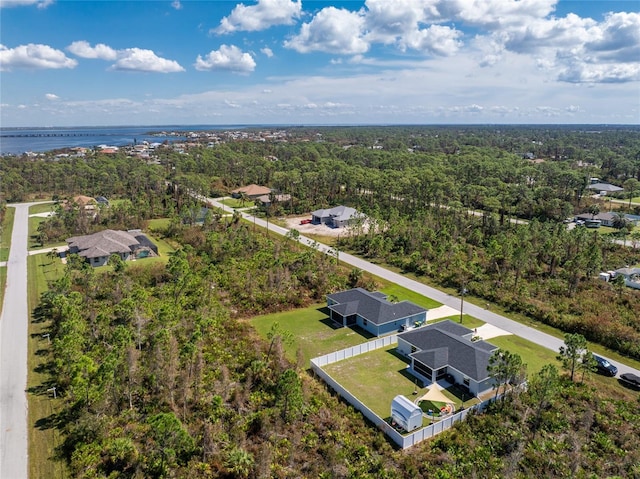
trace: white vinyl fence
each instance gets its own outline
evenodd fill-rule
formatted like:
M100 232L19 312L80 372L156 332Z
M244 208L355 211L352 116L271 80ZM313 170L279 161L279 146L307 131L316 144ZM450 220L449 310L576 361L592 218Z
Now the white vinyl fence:
M483 410L491 400L484 401L470 409L463 410L457 413L442 419L435 423L406 434L402 434L396 430L383 419L366 406L342 386L321 368L327 365L362 354L389 346L397 343L397 335L390 335L332 353L311 359L311 367L315 374L368 419L392 439L391 440L401 448L405 449L434 436L452 427L455 422L463 420L473 410Z

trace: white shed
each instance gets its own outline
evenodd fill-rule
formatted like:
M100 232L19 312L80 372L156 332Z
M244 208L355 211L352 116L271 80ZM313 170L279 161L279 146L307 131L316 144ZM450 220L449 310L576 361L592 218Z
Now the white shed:
M413 430L422 426L422 409L406 397L402 395L398 395L392 400L391 411L391 416L393 421L403 429L408 432Z

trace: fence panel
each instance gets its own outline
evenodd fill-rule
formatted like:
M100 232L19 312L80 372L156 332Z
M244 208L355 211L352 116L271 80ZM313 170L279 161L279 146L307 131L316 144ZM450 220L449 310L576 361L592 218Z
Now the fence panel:
M397 342L397 335L394 334L335 352L318 357L311 360L311 368L319 377L357 410L379 428L396 444L403 449L410 447L434 436L450 428L457 422L465 419L472 410L484 411L488 404L493 401L493 398L484 401L469 409L465 409L453 415L425 427L419 429L409 434L403 435L390 426L386 421L367 407L323 370L322 367L352 357L386 347Z

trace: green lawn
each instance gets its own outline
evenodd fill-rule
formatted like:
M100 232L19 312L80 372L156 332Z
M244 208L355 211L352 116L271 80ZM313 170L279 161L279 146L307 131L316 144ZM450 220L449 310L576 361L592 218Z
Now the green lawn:
M44 222L48 218L40 217L28 217L28 230L29 240L28 249L30 250L35 248L39 248L44 247L37 241L36 237L38 232L38 228L40 224Z
M397 346L393 345L328 365L323 368L334 379L374 412L384 419L389 418L391 402L396 395L401 394L412 400L419 398L428 392L429 388L420 388L416 381L415 377L408 372L408 363L406 359L395 352ZM457 411L462 405L462 400L452 392L454 388L450 390L442 390L443 394L451 400ZM465 400L464 406L468 407L478 402L476 398ZM427 424L426 418L423 424Z
M0 261L7 261L11 244L11 239L15 214L15 207L8 207L5 211L4 219L2 225L0 237Z
M310 359L325 354L362 343L371 338L363 331L357 332L350 328L335 328L329 318L324 304L317 304L307 308L260 316L252 318L251 323L262 337L266 338L273 324L277 321L281 329L292 333L293 341L285 346L285 353L290 360L295 361L298 349L302 352L305 367L308 367Z
M434 300L403 287L380 278L375 279L384 285L380 290L382 292L388 295L388 297L393 296L400 301L407 300L416 304L426 309L433 309L443 305L442 304Z
M361 330L355 331L350 328L335 328L329 319L325 304L317 304L307 308L255 317L250 321L261 336L265 338L273 324L277 321L283 330L290 332L293 336L293 343L285 346L285 351L290 360L295 360L299 348L306 363L312 358L364 342L372 338L367 332ZM389 295L393 295L399 300L408 300L428 309L440 306L439 303L400 286L387 283L381 291ZM465 315L464 324L468 327L477 327L483 323ZM454 320L459 321L459 317Z
M245 200L243 203L241 200L233 198L227 198L223 200L222 199L221 203L231 208L242 208L255 206L252 200Z
M42 336L50 325L45 321L38 321L33 317L29 324L28 353L28 373L27 388L29 392L28 397L28 419L30 427L28 431L29 453L29 477L37 478L51 477L62 478L70 477L63 463L51 460L55 448L61 444L61 437L55 429L45 427L46 419L59 411L56 402L46 390L51 386L47 382L49 377L46 373L46 367L50 357L48 340ZM40 296L48 287L48 282L55 280L62 274L64 266L59 258L53 260L45 254L28 256L28 297L30 312L34 309L39 301Z
M169 225L170 223L170 219L168 218L156 218L158 219L154 219L148 220L147 224L150 231L158 231L166 229Z
M538 345L516 335L507 335L489 339L486 341L500 348L519 355L527 366L527 375L535 374L541 370L541 368L547 364L554 364L561 370L560 362L556 358L557 353L551 350Z
M34 205L30 207L29 208L29 213L30 215L35 214L54 211L56 204L53 202L50 203Z

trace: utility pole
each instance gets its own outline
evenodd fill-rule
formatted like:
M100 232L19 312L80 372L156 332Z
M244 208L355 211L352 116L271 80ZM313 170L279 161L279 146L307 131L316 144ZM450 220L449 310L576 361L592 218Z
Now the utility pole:
M467 290L465 286L465 281L464 283L463 281L462 286L460 293L461 298L460 311L460 324L462 324L463 320L463 312L464 300L464 296L467 292Z

